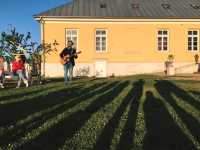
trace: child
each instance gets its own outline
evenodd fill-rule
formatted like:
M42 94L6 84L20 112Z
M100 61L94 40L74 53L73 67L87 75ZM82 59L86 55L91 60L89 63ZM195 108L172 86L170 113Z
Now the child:
M3 82L4 78L4 68L5 66L4 61L4 57L2 56L0 56L0 87L3 88L4 88Z
M28 82L26 78L25 77L24 73L25 69L24 62L21 57L22 56L17 56L16 55L15 60L16 61L12 62L12 70L13 74L17 74L19 78L18 81L16 88L19 88L21 84L21 81L22 79L25 84L27 88L28 86Z

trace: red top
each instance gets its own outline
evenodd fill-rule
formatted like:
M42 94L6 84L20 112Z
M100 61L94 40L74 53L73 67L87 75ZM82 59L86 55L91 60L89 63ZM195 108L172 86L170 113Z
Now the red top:
M16 61L12 62L12 71L15 72L18 70L24 70L25 69L24 64L22 60L18 60L20 61Z

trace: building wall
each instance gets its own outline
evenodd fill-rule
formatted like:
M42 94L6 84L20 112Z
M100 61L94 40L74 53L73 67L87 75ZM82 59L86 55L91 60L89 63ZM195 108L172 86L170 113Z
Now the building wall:
M57 68L57 73L49 72L49 76L54 76L52 75L60 76L63 74L59 68L63 68L59 63L59 58L58 54L61 52L65 45L65 28L75 29L79 29L78 38L78 49L82 51L82 53L77 60L77 64L74 73L80 72L85 69L85 74L89 66L89 71L88 75L95 75L95 68L94 64L95 60L103 59L107 61L107 75L111 75L113 72L117 75L121 75L141 73L150 73L164 71L165 67L164 62L166 61L169 54L173 54L175 57L175 63L177 67L192 64L194 63L194 55L200 52L191 52L187 51L187 31L190 29L200 29L200 24L194 23L179 22L173 23L174 22L144 23L146 22L136 23L132 22L126 23L122 23L102 22L98 23L92 22L93 23L81 22L49 22L47 21L44 25L44 38L45 42L52 42L55 40L57 40L59 44L58 48L58 52L52 53L51 55L47 55L47 69L46 73L48 74L48 70L53 68L50 67ZM107 42L108 48L107 52L101 53L97 53L95 50L95 29L107 29ZM169 51L165 52L159 52L157 49L157 29L169 29ZM190 69L184 73L190 72L189 73L196 71Z

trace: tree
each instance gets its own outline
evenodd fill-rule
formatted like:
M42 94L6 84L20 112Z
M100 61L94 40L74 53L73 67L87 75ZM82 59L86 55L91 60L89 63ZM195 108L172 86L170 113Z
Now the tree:
M28 62L32 67L34 72L38 72L36 73L38 77L40 76L41 78L41 67L42 61L43 63L43 67L44 71L43 70L44 75L42 76L45 76L45 62L46 64L45 55L47 54L51 54L51 52L56 51L57 51L56 47L58 44L56 40L55 39L54 43L50 43L38 44L37 42L33 42L32 40L31 33L29 32L26 34L22 34L16 31L16 28L12 28L10 31L6 32L2 32L0 35L0 55L4 56L5 57L7 62L10 63L14 58L14 56L19 54L25 56L26 62ZM42 54L43 56L43 61L42 60Z

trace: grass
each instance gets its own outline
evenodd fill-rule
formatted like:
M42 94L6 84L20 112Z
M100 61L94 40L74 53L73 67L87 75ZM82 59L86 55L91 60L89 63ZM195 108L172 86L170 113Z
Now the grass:
M43 85L38 85L27 88L15 89L13 84L9 84L8 89L2 89L0 93L0 149L39 150L53 150L57 149L76 150L88 150L92 149L99 150L138 150L142 149L149 150L191 150L200 149L200 81L193 80L169 79L157 76L137 75L139 76L120 77L105 79L97 79L89 78L76 80L70 85L64 86L62 80L57 79L53 79Z

